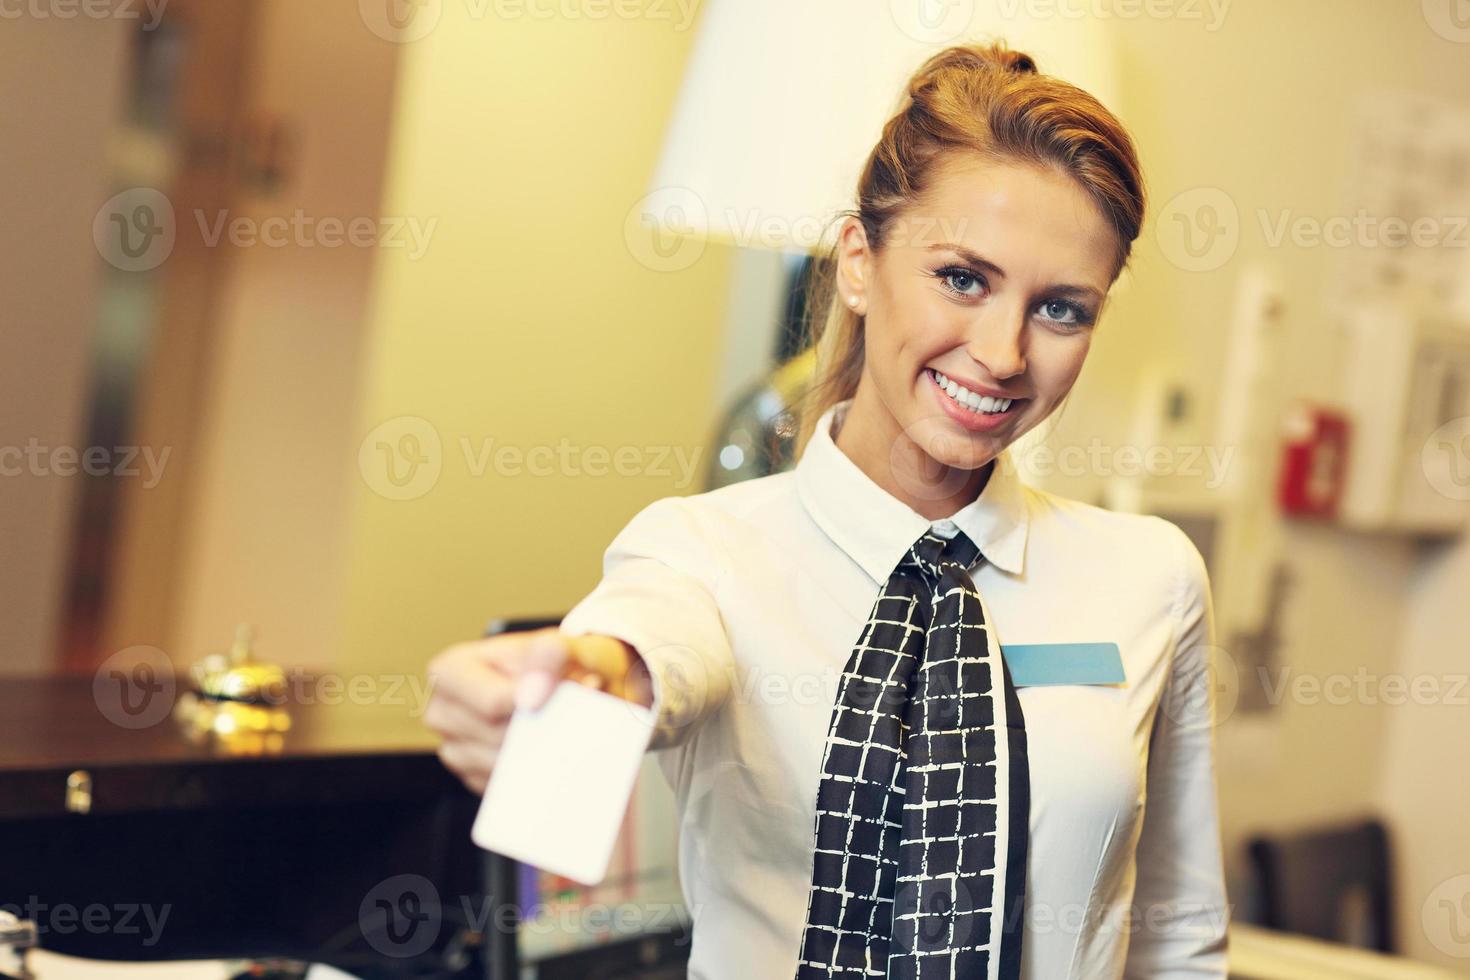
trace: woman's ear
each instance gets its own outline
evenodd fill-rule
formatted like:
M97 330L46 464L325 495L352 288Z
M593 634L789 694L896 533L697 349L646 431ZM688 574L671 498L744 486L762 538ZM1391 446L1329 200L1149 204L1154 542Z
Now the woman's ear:
M850 216L845 219L838 232L836 253L838 265L836 283L840 302L860 316L867 312L868 293L873 257L862 222L855 217Z

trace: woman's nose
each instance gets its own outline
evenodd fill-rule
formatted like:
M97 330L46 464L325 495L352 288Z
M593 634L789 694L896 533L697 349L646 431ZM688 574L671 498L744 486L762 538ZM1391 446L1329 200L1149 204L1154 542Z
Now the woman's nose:
M1022 374L1026 368L1024 345L1025 312L994 311L990 316L984 318L976 327L966 349L969 355L984 367L992 377L1001 380Z

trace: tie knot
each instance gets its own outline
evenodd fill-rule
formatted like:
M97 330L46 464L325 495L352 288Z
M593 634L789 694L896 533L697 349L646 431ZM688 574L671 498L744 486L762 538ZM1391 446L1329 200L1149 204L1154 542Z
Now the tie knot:
M948 540L930 528L913 544L900 563L900 567L907 567L918 572L932 589L940 578L944 565L953 564L967 570L979 556L979 549L963 531L958 531Z

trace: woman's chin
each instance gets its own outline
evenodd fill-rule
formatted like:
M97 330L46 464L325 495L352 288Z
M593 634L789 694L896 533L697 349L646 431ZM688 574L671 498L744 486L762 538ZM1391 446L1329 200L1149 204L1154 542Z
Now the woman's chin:
M916 444L938 464L957 469L977 469L991 461L1003 447L999 439L988 433L967 431L954 425L944 416L938 415L927 418L911 429Z

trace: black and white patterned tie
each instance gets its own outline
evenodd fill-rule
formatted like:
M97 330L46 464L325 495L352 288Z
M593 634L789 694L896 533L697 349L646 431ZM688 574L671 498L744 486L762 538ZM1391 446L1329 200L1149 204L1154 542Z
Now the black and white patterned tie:
M947 541L930 529L914 543L892 572L844 669L826 741L817 804L814 866L797 979L848 978L1005 980L1019 977L1030 806L1029 770L1023 714L1012 681L968 570L980 553L963 531Z

